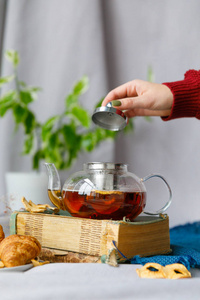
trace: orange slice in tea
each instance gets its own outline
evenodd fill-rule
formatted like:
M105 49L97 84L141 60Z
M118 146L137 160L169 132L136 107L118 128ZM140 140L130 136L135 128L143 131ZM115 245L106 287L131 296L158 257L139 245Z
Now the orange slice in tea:
M124 199L123 192L119 191L104 191L94 190L96 191L92 191L87 197L87 201L94 209L97 213L104 214L110 214L118 210L123 203Z
M94 213L94 209L90 207L86 201L86 199L87 195L81 194L75 191L76 192L68 191L63 191L63 198L65 209L67 209L72 216L77 217L90 217L91 214Z
M78 194L78 192L64 191L63 190L63 195L64 203L65 207L69 210L69 212L75 213L79 212L81 208L84 204L85 200L85 197L81 195Z

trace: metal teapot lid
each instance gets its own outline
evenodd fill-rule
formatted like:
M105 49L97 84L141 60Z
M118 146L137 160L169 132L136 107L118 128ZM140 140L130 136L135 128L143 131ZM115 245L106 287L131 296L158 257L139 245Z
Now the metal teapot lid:
M121 130L125 128L128 122L128 119L123 112L113 107L112 106L109 102L107 105L108 106L103 106L96 108L92 116L92 121L97 125L105 129L107 129L113 131L117 131Z

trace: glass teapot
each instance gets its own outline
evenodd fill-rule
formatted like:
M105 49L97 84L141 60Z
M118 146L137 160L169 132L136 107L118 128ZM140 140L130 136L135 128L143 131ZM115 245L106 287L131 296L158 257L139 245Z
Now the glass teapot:
M49 177L48 188L48 194L51 201L55 206L62 210L68 211L72 216L77 217L96 219L104 219L121 220L125 217L132 220L143 212L147 214L154 215L164 213L171 204L172 193L170 187L162 175L152 174L140 179L135 174L128 172L128 168L126 164L103 163L97 162L83 164L83 170L75 173L66 180L62 190L59 176L54 164L50 163L45 163ZM163 180L167 186L169 193L169 198L165 206L153 213L144 211L146 203L146 190L144 182L153 177L157 177Z

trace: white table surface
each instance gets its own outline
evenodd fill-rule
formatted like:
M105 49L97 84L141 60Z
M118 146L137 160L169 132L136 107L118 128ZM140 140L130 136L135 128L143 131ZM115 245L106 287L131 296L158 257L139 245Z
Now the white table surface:
M70 263L53 263L29 269L30 270L23 272L11 272L0 271L0 300L15 299L15 300L34 299L48 300L53 299L59 300L66 299L72 300L73 299L82 300L80 299L93 300L100 299L105 300L118 299L123 300L134 299L138 300L143 299L159 299L166 300L170 299L182 300L187 299L195 300L200 299L200 269L191 269L192 278L175 280L165 279L145 279L139 278L136 272L136 268L141 268L141 265L120 265L117 267L113 267L106 264ZM7 218L0 218L0 223L4 226L6 234L8 234Z
M84 299L88 300L103 299L118 299L122 300L131 299L171 299L187 299L195 300L200 299L200 270L194 269L191 270L192 278L175 280L165 279L145 279L139 278L136 272L136 268L141 267L136 265L121 265L115 268L105 264L91 264L57 263L40 266L33 268L25 272L15 272L6 273L0 271L0 299L4 300L11 299L40 299L44 300L55 299Z

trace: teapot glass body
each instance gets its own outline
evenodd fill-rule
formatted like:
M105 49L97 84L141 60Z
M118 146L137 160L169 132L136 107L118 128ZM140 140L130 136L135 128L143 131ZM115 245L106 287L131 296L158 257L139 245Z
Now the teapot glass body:
M72 216L77 217L96 219L104 219L121 220L125 217L131 220L135 219L142 211L143 213L146 203L146 189L144 183L145 180L154 177L159 177L165 181L169 189L170 194L170 198L166 205L160 210L154 213L148 213L151 214L158 214L163 212L167 209L171 202L171 191L169 186L166 181L162 176L153 174L141 179L134 174L129 172L126 164L102 163L92 163L84 164L83 171L76 172L65 181L62 191L60 191L59 184L56 188L55 179L52 179L52 174L49 173L49 182L50 182L48 190L50 201L62 210L67 210ZM55 166L52 164L45 164L48 165Z

